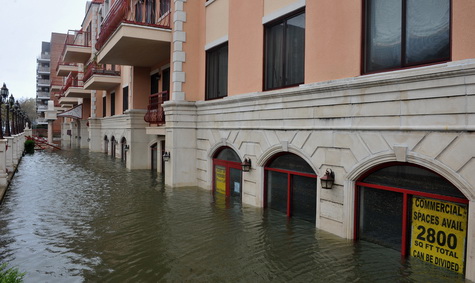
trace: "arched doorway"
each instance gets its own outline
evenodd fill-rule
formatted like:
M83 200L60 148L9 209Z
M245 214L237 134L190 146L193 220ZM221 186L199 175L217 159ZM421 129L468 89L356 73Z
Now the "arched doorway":
M265 191L264 206L268 208L280 211L284 213L289 217L295 217L315 223L316 219L316 202L317 176L314 171L308 163L300 157L291 153L287 153L278 155L269 161L265 168Z
M109 146L109 141L107 136L105 136L104 139L104 153L107 154L108 154Z
M400 251L402 256L409 255L444 268L460 273L464 273L465 248L467 229L468 200L455 186L441 176L425 168L411 164L394 162L380 166L369 171L356 182L355 229L355 238L368 241Z
M158 156L157 152L158 148L157 143L154 143L154 144L150 146L151 158L151 170L154 172L158 171L157 170L157 162L158 162L157 158ZM162 158L161 159L162 161Z
M214 193L237 199L241 202L242 188L242 173L241 162L240 158L234 150L228 147L221 147L215 154L213 160L213 189Z
M113 135L111 138L111 157L114 158L116 157L116 143L117 143L115 138Z
M121 143L121 161L125 162L126 164L127 153L127 149L126 144L127 146L127 141L125 137L122 137L121 141L120 145Z

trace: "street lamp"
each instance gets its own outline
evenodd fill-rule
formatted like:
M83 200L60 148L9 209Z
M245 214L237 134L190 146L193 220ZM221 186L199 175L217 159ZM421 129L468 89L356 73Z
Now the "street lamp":
M5 83L4 82L3 86L0 91L0 139L2 139L4 138L3 133L3 127L1 111L2 105L8 96L9 91L8 90Z
M18 100L16 100L14 105L15 113L16 126L15 130L16 134L20 134L21 133L20 122L20 114L21 108L19 103Z
M11 134L15 135L16 133L15 123L15 119L14 114L15 114L14 110L15 100L12 94L11 93L9 100L10 110L12 113L12 118L11 116L12 121L11 128Z

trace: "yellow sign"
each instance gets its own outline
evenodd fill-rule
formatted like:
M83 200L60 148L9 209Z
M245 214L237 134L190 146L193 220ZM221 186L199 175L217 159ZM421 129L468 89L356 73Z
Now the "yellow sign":
M412 202L412 225L411 248L410 252L411 256L416 257L422 260L447 269L463 274L464 272L464 256L467 226L467 206L459 204L414 196Z
M226 193L226 169L225 167L215 166L215 188L216 192L225 195Z

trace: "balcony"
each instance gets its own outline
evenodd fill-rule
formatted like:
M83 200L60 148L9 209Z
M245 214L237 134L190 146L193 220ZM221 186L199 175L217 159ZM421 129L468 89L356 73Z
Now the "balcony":
M90 98L91 96L91 91L89 90L85 90L84 87L83 80L79 78L77 73L71 73L68 77L64 86L62 90L65 98Z
M68 97L60 97L59 99L59 103L61 107L72 107L78 104L78 98Z
M37 74L44 75L49 75L50 73L50 69L48 65L48 67L42 66L38 66L37 69Z
M69 30L67 34L63 51L62 56L63 62L68 63L83 63L87 62L90 58L92 53L91 40L91 36L89 32L80 30Z
M106 65L98 64L95 62L91 62L86 66L86 70L84 74L84 89L89 90L108 90L113 88L121 84L120 67L112 65Z
M156 94L153 94L149 96L149 104L147 110L147 112L144 117L145 122L159 126L165 124L165 116L164 111L162 106L164 102L169 100L169 96L168 91L163 91L165 92L160 92Z
M57 70L57 76L64 77L68 75L69 73L78 71L78 65L75 63L70 63L60 62L57 67L56 72Z
M101 25L101 29L96 46L98 53L98 62L102 63L143 67L150 67L164 61L169 60L172 37L170 26L170 0L165 0L157 1L156 7L150 7L143 4L140 0L132 7L132 1L128 0L118 0L113 5L109 13Z
M60 78L55 78L51 80L50 81L50 91L61 91L63 86L63 80Z
M37 58L37 62L40 63L49 63L50 61L51 55L49 54L44 53L42 54L38 57Z
M50 99L50 95L49 92L44 92L40 91L38 92L37 93L37 99L42 100L48 100Z
M37 79L37 86L40 87L49 87L50 85L50 81L47 79Z

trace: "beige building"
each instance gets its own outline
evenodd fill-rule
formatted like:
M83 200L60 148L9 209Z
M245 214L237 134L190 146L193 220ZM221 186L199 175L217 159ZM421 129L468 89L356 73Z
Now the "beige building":
M91 44L84 59L74 59L83 69L82 94L64 96L82 99L83 117L76 122L78 128L87 129L88 143L82 138L78 145L119 157L132 169L150 168L165 173L165 183L172 187L197 186L246 204L278 210L290 216L312 221L318 228L345 238L371 241L400 251L402 256L415 257L458 273L475 280L474 262L475 196L474 160L475 39L472 35L475 25L475 4L472 0L393 1L218 0L118 1L93 1L82 24L82 32L90 32ZM324 189L324 182L334 178L334 184Z

